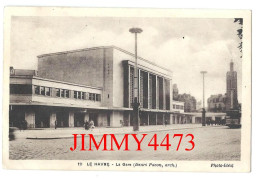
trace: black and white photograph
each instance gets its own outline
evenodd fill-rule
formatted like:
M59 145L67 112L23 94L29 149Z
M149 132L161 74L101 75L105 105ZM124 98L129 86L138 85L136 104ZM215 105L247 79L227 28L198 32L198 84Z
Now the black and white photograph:
M73 167L83 167L89 170L100 167L106 170L132 170L142 167L148 170L178 170L179 162L208 162L206 169L195 167L189 171L221 169L227 171L238 170L234 166L243 168L247 172L250 167L250 143L251 109L246 107L251 104L251 60L250 56L251 32L251 20L250 11L237 11L223 12L210 10L199 15L191 10L187 11L187 15L183 12L176 11L177 16L171 14L175 10L156 10L134 9L136 15L129 9L114 10L110 9L79 9L39 8L35 7L26 12L26 8L16 8L8 10L5 28L9 35L5 40L6 53L5 64L5 82L9 88L5 90L6 100L6 122L4 126L8 135L5 140L8 145L6 154L8 162L41 162L54 161L65 163L74 161ZM161 13L165 11L165 16Z

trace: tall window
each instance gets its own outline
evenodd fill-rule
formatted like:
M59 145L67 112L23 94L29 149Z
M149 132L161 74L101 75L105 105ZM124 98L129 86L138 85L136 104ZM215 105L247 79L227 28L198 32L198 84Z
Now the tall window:
M40 86L34 86L35 94L40 94Z
M56 89L58 88L54 89L56 90L56 97L61 97L60 91L61 93L60 89Z
M78 99L83 99L81 98L82 96L81 97L82 92L78 91L77 95L78 97Z
M140 99L139 100L141 109L143 107L144 99L144 93L143 95L144 91L144 84L143 86L144 80L144 74L141 70L139 73L140 77Z
M134 100L134 68L130 67L130 85L129 83L130 87L130 104L132 104Z
M154 107L152 106L153 102L153 82L152 75L149 75L149 90L148 88L149 92L149 105L148 103L149 108L150 108Z
M78 99L78 92L76 91L74 91L74 98L77 99Z
M49 87L45 87L45 92L46 96L50 96L50 88Z
M65 97L65 90L63 89L61 89L61 97Z
M96 94L96 101L101 101L101 95L100 94Z
M65 97L68 98L69 98L69 90L65 90Z
M41 95L45 95L45 87L42 87L41 85L40 89L40 93Z
M95 94L93 93L89 93L89 100L94 101L95 101Z

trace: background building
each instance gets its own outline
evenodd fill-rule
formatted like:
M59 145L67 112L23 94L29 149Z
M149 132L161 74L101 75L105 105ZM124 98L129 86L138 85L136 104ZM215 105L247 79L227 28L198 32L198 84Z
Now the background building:
M226 104L227 98L225 93L225 95L219 94L217 95L211 95L208 99L207 101L208 105L208 111L211 112L226 112Z
M184 112L195 112L196 110L196 101L195 97L194 97L189 94L183 93L185 94L179 94L178 97L178 101L180 101L184 102Z
M230 65L230 71L227 72L226 77L226 94L224 95L220 94L216 95L211 95L209 99L208 97L207 103L208 101L208 111L213 112L225 112L232 109L239 109L239 106L237 96L237 73L238 72L234 71L234 64L231 60Z
M194 97L189 94L183 93L185 94L179 94L179 90L178 89L177 84L173 84L172 95L173 97L173 101L179 101L184 102L184 112L194 112L196 111L196 107L197 103L195 97Z
M173 90L172 88L173 92L173 100L178 100L179 91L177 85L178 84L173 84Z
M231 109L238 109L239 105L238 107L237 90L237 73L238 72L234 71L234 64L232 60L230 63L230 71L227 72L226 77L226 92L227 96L226 107L226 111L230 110Z
M172 104L173 108L173 112L174 111L178 113L184 113L184 102L180 101L175 101L173 100Z

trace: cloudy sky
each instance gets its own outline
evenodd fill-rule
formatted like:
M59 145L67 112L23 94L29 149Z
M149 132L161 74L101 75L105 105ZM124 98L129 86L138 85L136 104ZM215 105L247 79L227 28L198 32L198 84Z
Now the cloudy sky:
M233 59L235 65L235 69L238 73L238 97L241 102L241 88L242 62L241 55L237 47L240 41L236 34L240 25L233 23L234 19L209 19L165 18L116 18L108 17L104 18L94 17L13 17L11 31L11 64L14 68L29 69L37 69L37 55L48 53L79 49L99 46L114 45L134 53L134 36L129 32L129 28L134 27L140 27L144 30L138 37L138 55L146 59L173 70L173 83L177 83L180 93L189 93L197 98L197 100L202 100L202 78L200 71L207 70L205 85L207 98L212 94L224 94L226 90L226 73L229 69L230 60Z

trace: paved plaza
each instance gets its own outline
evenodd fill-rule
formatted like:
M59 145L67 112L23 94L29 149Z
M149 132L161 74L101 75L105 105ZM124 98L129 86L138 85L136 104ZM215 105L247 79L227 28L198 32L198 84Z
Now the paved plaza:
M77 149L74 151L70 151L70 147L73 147L73 138L67 136L73 133L81 134L90 132L82 129L59 129L37 130L17 131L16 133L17 139L13 141L10 141L10 154L9 158L15 160L33 159L34 160L104 160L108 159L117 160L196 160L240 160L241 150L241 129L230 129L225 126L210 126L202 127L198 125L189 126L189 125L177 128L173 126L150 126L145 129L142 126L137 136L141 139L143 133L147 134L142 143L142 151L136 151L137 145L134 139L129 137L129 151L124 151L124 145L120 150L110 151L95 150L91 151L80 151L81 143L79 138ZM124 137L123 132L127 133L131 133L131 128L104 128L91 131L97 141L100 141L102 132L111 134L114 133L120 143ZM159 146L155 152L154 148L148 145L154 134L158 134L157 143L160 144L168 133L170 135L169 140L171 145L168 152L164 146ZM33 136L46 133L52 133L53 139L50 138L51 135L45 135L46 139L26 139L25 136L31 134ZM193 134L195 146L192 151L185 151L185 148L190 148L191 144L187 142L191 139L184 137L188 134ZM178 137L173 138L173 134L183 134L183 138L178 151L176 149L179 141ZM89 144L86 138L86 146ZM108 141L108 147L110 144L109 139ZM148 128L151 132L147 132Z
M77 134L90 133L97 136L105 134L124 134L129 133L127 134L133 133L133 128L134 127L131 126L127 127L120 127L116 128L112 127L98 127L94 129L90 130L86 130L82 127L66 128L56 128L58 129L50 128L41 128L29 130L16 130L15 133L16 139L26 139L24 138L31 139L58 139L71 138L74 136L71 134ZM155 132L167 130L178 130L182 129L199 128L203 126L200 124L175 124L173 125L162 125L140 126L139 128L139 132Z

